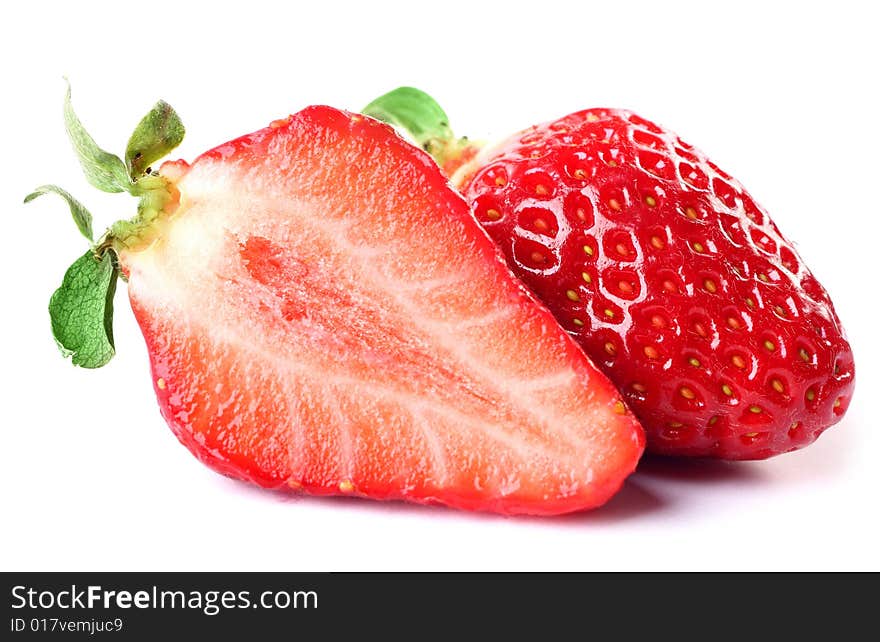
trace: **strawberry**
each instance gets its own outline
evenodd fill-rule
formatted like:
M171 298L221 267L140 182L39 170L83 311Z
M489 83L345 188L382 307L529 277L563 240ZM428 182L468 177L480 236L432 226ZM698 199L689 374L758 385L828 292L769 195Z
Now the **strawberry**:
M589 109L530 128L464 162L452 178L471 205L473 214L503 251L511 267L623 393L647 432L649 449L657 453L758 460L806 446L844 415L854 388L853 356L829 297L769 216L737 181L673 133L623 109ZM417 133L432 131L433 139L418 139L447 167L455 167L463 146L472 155L474 146L453 137L445 114L428 95L404 87L375 101L364 110ZM442 130L424 124L441 113ZM407 120L421 122L421 129L409 127Z
M608 500L635 466L645 444L641 429L615 390L553 318L514 278L494 244L471 217L468 207L425 153L411 146L383 122L317 105L202 154L193 162L166 162L157 173L147 167L176 145L183 133L176 116L163 102L141 123L124 162L98 149L69 112L68 127L91 182L109 191L128 191L142 198L137 217L116 224L72 268L50 306L58 340L79 365L100 366L114 354L108 314L117 269L127 281L130 303L146 340L160 411L177 437L198 459L219 472L269 488L286 488L318 495L352 495L374 499L396 499L502 513L557 514L594 507ZM86 208L57 188L48 188L67 198L81 228L92 229Z

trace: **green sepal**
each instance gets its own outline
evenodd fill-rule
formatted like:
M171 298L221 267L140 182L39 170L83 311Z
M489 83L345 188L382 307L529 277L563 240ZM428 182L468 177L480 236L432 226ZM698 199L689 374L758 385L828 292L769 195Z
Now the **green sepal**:
M113 300L119 276L125 279L118 266L118 253L123 250L138 251L158 238L164 229L165 208L173 197L173 189L165 177L146 171L151 164L167 154L182 141L185 130L176 112L164 101L157 102L146 116L142 118L128 142L124 163L120 158L101 149L85 129L73 110L69 82L64 101L65 128L87 180L98 189L110 193L127 192L139 199L137 213L133 218L115 222L93 246L69 267L60 286L51 297L49 307L53 336L63 355L71 358L73 364L87 368L98 368L108 363L115 353L113 333ZM25 197L25 204L45 193L54 193L65 199L79 231L93 243L92 216L86 208L66 191L54 185L43 185Z
M125 161L130 178L136 181L156 161L165 156L180 144L185 134L185 129L178 115L168 103L160 100L140 122L129 139L125 155Z
M101 149L85 129L73 110L71 99L71 89L68 83L64 104L64 120L67 133L76 153L86 178L91 185L105 192L116 193L130 190L131 184L126 166L120 158Z
M381 96L367 105L361 112L366 115L390 124L405 133L434 158L442 169L453 172L468 158L476 154L482 146L482 143L470 140L466 137L458 138L453 133L447 114L431 96L421 90L411 87L400 87Z
M92 224L92 215L81 203L65 190L55 185L44 185L37 188L25 197L24 203L28 203L40 196L49 193L57 194L67 202L71 214L74 221L82 235L86 237L90 242L94 240Z
M362 113L405 130L421 146L430 152L429 146L439 143L447 143L455 139L446 113L433 98L421 90L411 87L400 87L381 96L370 103L363 109Z
M86 368L98 368L108 363L115 353L112 329L113 303L118 274L115 256L112 251L106 251L100 258L90 249L73 263L65 274L62 284L51 297L49 307L53 335L63 355L71 357L74 365Z

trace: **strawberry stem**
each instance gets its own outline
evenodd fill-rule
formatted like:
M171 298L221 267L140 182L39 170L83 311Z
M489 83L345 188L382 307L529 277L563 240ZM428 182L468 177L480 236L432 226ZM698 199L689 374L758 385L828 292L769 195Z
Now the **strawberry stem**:
M167 179L158 175L145 175L134 182L131 189L131 194L140 198L137 214L130 219L116 221L105 234L100 242L108 245L118 252L123 249L138 250L148 246L161 235L164 217L172 208L176 192Z
M474 156L482 145L465 137L457 138L449 124L448 116L436 100L426 93L413 87L400 87L381 96L370 103L362 110L363 114L390 124L403 131L435 159L439 166L449 175L462 164Z

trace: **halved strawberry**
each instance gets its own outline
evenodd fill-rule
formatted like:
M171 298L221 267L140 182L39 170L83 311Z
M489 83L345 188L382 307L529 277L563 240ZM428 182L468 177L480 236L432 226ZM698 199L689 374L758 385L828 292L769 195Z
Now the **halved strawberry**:
M397 499L506 513L556 514L597 506L609 498L635 466L643 447L643 433L609 381L593 367L576 344L510 273L501 256L430 158L375 120L318 105L203 154L190 165L178 160L142 180L157 182L139 218L114 226L97 248L118 254L119 266L128 279L130 302L146 339L161 412L176 435L199 459L222 473L269 487L285 487L317 494L349 494L378 499Z

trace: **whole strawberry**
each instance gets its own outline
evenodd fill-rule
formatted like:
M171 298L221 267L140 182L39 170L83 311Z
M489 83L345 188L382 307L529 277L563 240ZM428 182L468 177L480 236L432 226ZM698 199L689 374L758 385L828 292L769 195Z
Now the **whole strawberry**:
M589 109L526 130L461 165L452 177L471 205L474 216L504 252L509 264L622 392L647 431L649 449L657 453L758 460L806 446L844 415L854 388L853 356L829 297L770 218L737 181L673 133L623 109ZM412 88L401 88L373 102L365 111L413 130L406 118L393 118L406 103L410 120L442 114L443 129L421 128L433 134L419 139L445 168L454 167L461 149L474 149L451 136L445 115L431 98Z

